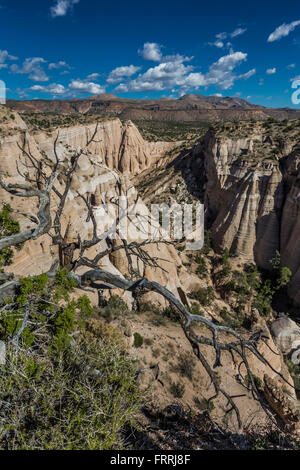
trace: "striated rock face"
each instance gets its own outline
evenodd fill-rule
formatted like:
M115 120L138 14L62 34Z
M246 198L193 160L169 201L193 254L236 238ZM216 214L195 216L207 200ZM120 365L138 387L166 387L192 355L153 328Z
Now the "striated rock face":
M126 171L134 172L150 164L161 155L162 150L169 148L169 144L159 143L152 144L144 141L133 124L129 122L123 125L118 119L101 123L95 138L96 142L79 158L77 171L74 175L62 219L62 230L68 242L76 241L79 233L82 239L92 238L93 227L91 221L87 221L86 208L78 193L93 201L94 214L102 234L107 228L101 206L115 200L120 196L127 196L129 205L139 199ZM57 133L44 133L30 134L23 121L19 117L14 120L15 125L13 132L1 136L0 145L0 168L8 182L25 183L17 169L17 164L23 170L19 157L26 137L26 150L30 150L37 159L55 159L53 146ZM145 276L160 283L171 290L179 298L178 289L184 289L178 274L179 270L183 276L187 273L174 247L154 244L144 248L153 257L161 259L162 269L149 268L133 259L134 268L139 271L141 277ZM57 248L52 246L50 236L44 236L36 240L27 242L22 250L15 253L14 264L7 269L17 276L37 275L48 270L54 258L58 258ZM95 126L86 127L82 126L64 129L60 129L57 150L58 157L62 161L71 157L73 151L86 145L87 136L92 136ZM37 202L34 198L26 199L11 196L0 187L0 200L11 204L14 209L27 214L36 214ZM110 257L107 256L101 260L101 268L117 274L128 274L128 265L125 253L120 251ZM90 258L107 248L107 242L104 238L101 243L87 252ZM26 218L18 216L22 231L32 225ZM148 294L149 300L166 305L161 296ZM50 206L54 214L57 205L57 199L53 196ZM148 214L146 206L139 200L139 209ZM110 213L114 221L116 213L112 204ZM57 189L61 191L60 176L56 184ZM117 292L128 297L132 294Z
M98 157L99 162L105 164L108 168L124 172L129 172L135 174L147 168L158 160L168 151L174 148L178 144L165 142L148 142L144 140L135 125L130 120L123 124L117 119L100 122L98 126L98 131L95 137L95 141L89 148L91 154ZM64 153L66 149L82 148L86 143L87 136L92 134L95 129L95 124L84 126L83 125L59 129L52 133L41 132L34 135L34 139L41 150L47 155L51 157L53 153L53 143L59 131L58 153Z
M206 135L202 142L193 149L187 162L185 172L182 173L191 192L200 197L203 190L206 209L206 221L211 230L213 247L220 252L227 247L243 261L255 261L261 268L270 269L270 261L275 255L277 249L281 254L282 265L290 268L292 272L292 279L288 287L288 293L295 303L300 305L300 170L299 125L298 121L291 121L287 124L277 123L269 124L257 123L222 124L214 126Z
M215 249L219 251L227 247L245 260L255 260L261 267L269 268L269 260L273 258L280 245L280 217L284 196L284 187L278 162L255 160L246 157L251 155L255 143L263 144L263 135L254 135L248 137L233 139L220 137L208 132L204 144L205 167L208 181L206 188L205 201L212 221L212 238Z
M281 257L283 265L287 266L292 270L293 276L292 281L288 287L288 291L291 298L300 306L300 218L300 153L299 148L289 154L283 165L283 171L286 189L286 196L282 211L280 236L281 240Z
M192 149L184 159L181 172L189 192L205 203L206 225L211 231L212 243L215 250L220 252L227 248L244 262L254 262L264 269L271 269L270 261L280 250L282 265L291 268L292 278L288 286L288 294L295 303L300 306L300 146L299 121L290 121L285 123L242 122L238 124L222 123L212 127L201 142Z

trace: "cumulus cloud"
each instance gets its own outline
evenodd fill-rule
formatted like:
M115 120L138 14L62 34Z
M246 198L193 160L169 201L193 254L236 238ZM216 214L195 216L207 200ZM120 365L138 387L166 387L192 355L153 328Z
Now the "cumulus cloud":
M50 11L53 18L65 16L72 9L75 4L79 3L80 0L56 0L56 3L51 7Z
M40 57L35 57L31 58L26 58L21 68L18 65L14 64L10 67L11 73L22 74L27 74L31 80L36 81L45 82L49 80L49 78L46 74L41 65L46 63L46 60Z
M276 73L276 67L272 68L270 68L266 70L266 74L271 75Z
M109 75L107 81L108 84L113 84L117 83L121 81L125 78L130 77L137 73L141 68L142 67L131 65L129 66L123 66L115 68Z
M90 94L101 94L105 92L105 88L102 86L96 83L87 80L73 79L69 85L68 88L71 92L75 93Z
M83 80L79 79L73 79L67 87L61 84L54 83L47 85L35 85L28 90L32 91L50 94L54 96L75 97L82 94L101 94L105 92L105 87L99 85L99 84L89 81L87 76L87 79Z
M65 94L67 90L66 89L63 85L54 83L46 86L39 85L35 85L30 88L31 91L35 91L39 92L48 93L55 96L62 95L64 95Z
M300 20L298 20L287 24L285 23L284 23L275 29L269 36L267 40L269 42L273 42L278 40L289 35L289 33L293 31L299 24L300 26Z
M148 60L152 61L157 62L161 61L162 57L161 46L159 45L160 44L148 42L144 44L143 49L139 50L138 51L139 55L143 57L144 60Z
M117 92L142 92L172 90L178 89L179 93L192 89L196 89L213 85L223 89L227 89L231 88L236 80L241 79L248 79L257 72L254 68L241 75L234 74L234 69L247 59L247 54L240 52L232 52L222 57L216 62L211 65L207 73L194 72L194 65L184 63L186 58L180 56L177 60L162 62L157 66L149 68L146 72L139 74L136 78L125 83L120 83L115 90Z
M242 52L233 52L222 57L216 62L211 65L208 72L205 76L205 80L206 86L213 85L217 85L223 89L228 89L233 86L234 82L237 78L248 78L244 76L237 76L233 71L234 68L238 66L247 59L247 54Z
M71 69L71 67L64 61L60 61L56 63L51 63L48 65L48 69L51 70L60 69L64 68L67 69Z
M8 67L8 65L6 63L7 60L17 60L18 58L9 54L7 50L0 50L0 69L3 69Z
M150 68L144 73L139 75L136 79L132 80L126 84L122 83L115 89L120 92L128 91L133 91L137 92L142 91L161 91L172 88L175 86L180 86L186 78L187 73L193 70L193 66L185 65L182 61L178 60L178 61L163 62L156 66Z

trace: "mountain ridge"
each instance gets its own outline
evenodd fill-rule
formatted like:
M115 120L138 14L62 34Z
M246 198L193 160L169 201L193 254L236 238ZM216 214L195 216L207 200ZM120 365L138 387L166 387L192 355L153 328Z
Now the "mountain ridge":
M238 97L227 97L196 95L184 95L177 99L166 98L158 99L131 99L123 98L110 94L92 95L87 98L82 98L47 100L40 99L36 100L7 100L7 106L21 113L49 113L74 114L98 114L102 116L118 117L125 120L141 120L184 121L206 121L210 122L232 120L267 119L271 117L278 119L300 118L300 110L288 108L269 108L251 103Z

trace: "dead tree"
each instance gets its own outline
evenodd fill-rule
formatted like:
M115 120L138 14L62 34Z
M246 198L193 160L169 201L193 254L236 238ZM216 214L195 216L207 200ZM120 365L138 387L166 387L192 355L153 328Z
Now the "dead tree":
M3 178L0 178L0 184L4 190L15 196L24 197L38 197L39 203L38 217L26 216L37 224L35 228L0 240L0 249L2 249L35 239L47 233L52 239L52 244L59 247L59 263L54 263L48 274L53 278L58 264L68 269L70 275L81 289L91 288L98 290L119 288L134 294L154 291L166 299L179 316L181 326L190 344L195 355L206 371L214 387L215 393L209 400L209 402L222 394L226 398L229 412L234 411L240 428L242 424L239 409L233 398L219 382L215 369L222 366L222 354L227 353L231 354L232 360L244 365L250 381L253 398L260 401L266 411L270 413L257 387L248 361L249 353L253 354L262 364L267 366L292 387L280 372L276 371L270 363L259 351L259 344L266 341L263 331L258 331L247 338L229 327L219 325L209 320L205 316L192 314L184 306L170 291L158 283L143 278L139 278L133 267L132 260L134 256L148 266L159 268L159 259L150 256L144 247L155 242L148 240L140 243L121 240L120 246L114 246L108 243L106 249L97 253L94 258L88 258L86 251L100 243L110 232L101 232L90 201L83 195L76 194L83 200L87 216L85 221L93 223L92 239L82 240L79 234L76 242L68 243L62 231L61 221L67 199L80 157L88 152L88 148L92 142L96 142L98 124L91 136L87 136L86 146L79 151L74 152L66 168L64 160L60 160L57 153L58 134L54 144L55 161L37 159L33 155L25 138L21 151L20 163L17 168L18 173L24 178L27 184L6 184ZM123 249L126 255L131 279L109 273L99 267L100 260L108 255ZM0 285L0 304L6 297L10 297L16 292L19 282L17 278ZM202 345L211 346L215 352L215 362L212 368L201 349ZM197 324L202 324L212 333L210 338L196 333L193 327ZM50 211L50 201L52 197L58 201L53 220ZM131 214L119 214L110 230L114 231L122 217L127 217ZM59 190L55 183L58 176L63 180L63 191ZM82 275L76 274L77 269L83 266L90 269ZM22 327L23 328L30 315L27 308ZM14 338L14 343L17 348L18 338Z

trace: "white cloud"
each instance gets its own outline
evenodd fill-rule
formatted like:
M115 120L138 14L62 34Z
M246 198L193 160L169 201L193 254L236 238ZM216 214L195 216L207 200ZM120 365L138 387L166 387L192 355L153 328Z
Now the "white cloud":
M51 7L50 11L53 18L58 17L64 16L72 9L75 4L79 3L80 0L56 0L56 4Z
M68 89L75 94L77 93L90 94L101 94L105 92L105 88L96 83L87 80L73 79L70 84L69 83Z
M205 76L205 81L207 86L212 85L217 85L224 89L228 89L233 86L234 82L237 78L248 78L244 76L239 76L239 77L234 74L233 69L238 66L247 59L247 54L240 52L234 52L222 57L216 62L211 65L208 72Z
M269 75L275 74L276 72L276 67L272 68L270 68L266 70L266 74Z
M115 89L120 92L131 91L137 92L142 91L161 91L182 85L187 78L187 74L193 70L193 66L184 64L181 59L177 61L163 62L158 65L147 70L145 73L138 75L138 77L127 84L122 83ZM200 74L194 74L189 78L193 81L198 80Z
M224 43L222 41L218 40L215 40L217 41L211 43L210 41L209 45L214 46L218 48L222 48L224 47Z
M292 63L288 65L287 68L288 69L293 69L297 66L296 65L295 63Z
M53 83L55 84L50 84L46 86L36 85L31 87L30 90L40 92L47 93L51 94L55 96L59 95L63 95L65 94L67 90L66 89L63 85Z
M8 65L6 63L7 60L11 60L11 61L15 60L19 59L18 58L9 54L7 50L0 50L0 69L3 69L8 67Z
M247 54L240 52L233 52L222 57L216 62L212 64L206 74L194 71L194 65L185 65L184 61L188 58L181 57L177 60L162 62L156 66L150 68L144 73L138 75L136 79L130 80L126 83L122 83L116 87L115 92L135 92L162 91L170 89L181 92L191 89L197 89L202 86L204 87L213 85L225 89L231 88L236 80L241 79L248 79L257 72L254 68L245 73L240 75L234 74L234 68L238 66L247 59Z
M49 80L49 79L44 70L42 69L41 64L45 64L46 60L42 58L38 57L31 58L26 58L21 68L15 64L10 67L11 72L18 74L28 74L31 80L36 81L45 82Z
M28 95L25 90L23 90L19 88L16 89L18 90L16 90L18 94L21 99L25 99L28 98Z
M293 31L299 24L300 26L300 20L298 20L287 24L285 23L284 23L275 29L269 36L267 41L269 42L273 42L289 35L289 33Z
M215 35L216 38L221 40L225 40L228 36L229 35L225 32L221 32L223 33L219 33Z
M231 33L230 32L230 37L233 38L239 36L243 34L247 31L247 28L239 28L241 27L237 28Z
M243 28L239 27L232 32L231 33L223 32L216 34L215 36L218 40L223 41L230 37L230 38L234 38L239 36L243 34L247 31L247 28ZM215 43L212 44L216 45Z
M238 76L239 79L247 79L251 77L256 73L256 69L254 69L256 68L252 69L245 73Z
M59 69L63 68L70 69L72 68L64 61L60 61L56 63L51 63L48 65L48 69L51 70Z
M183 56L180 54L175 54L173 55L163 56L161 60L163 62L189 62L195 58L193 56L189 57L187 56Z
M260 79L258 84L260 85L258 86L263 86L264 84L264 79L262 78Z
M144 60L148 60L157 62L161 61L162 57L161 46L159 45L160 44L147 42L148 43L145 43L142 50L138 50L138 54L142 56Z
M82 94L101 94L105 92L105 88L96 83L92 82L87 79L83 80L79 79L73 79L67 87L60 84L55 83L47 85L34 85L28 90L32 91L50 94L54 96L75 97Z
M137 73L141 68L142 67L131 65L129 66L123 66L115 68L109 75L107 81L108 84L113 84L118 83L124 79L125 78L130 77Z
M100 74L98 73L91 73L93 74L89 74L87 77L87 80L97 80L100 76Z

